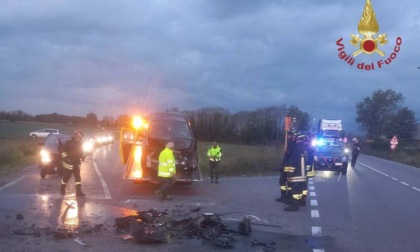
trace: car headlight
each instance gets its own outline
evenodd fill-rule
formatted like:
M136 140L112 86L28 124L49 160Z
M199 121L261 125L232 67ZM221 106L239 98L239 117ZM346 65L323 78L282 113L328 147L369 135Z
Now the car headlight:
M42 163L48 163L52 161L49 151L45 150L46 149L42 149L40 152L41 160Z
M84 152L91 152L93 148L93 145L91 141L85 141L83 144L83 148Z
M348 154L349 153L349 149L347 148L345 148L344 151L344 153Z

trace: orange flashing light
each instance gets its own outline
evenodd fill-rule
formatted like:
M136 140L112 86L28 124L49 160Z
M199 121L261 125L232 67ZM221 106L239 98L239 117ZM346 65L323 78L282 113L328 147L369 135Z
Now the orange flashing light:
M142 117L138 116L134 116L132 120L132 126L136 129L138 129L143 126L143 121Z

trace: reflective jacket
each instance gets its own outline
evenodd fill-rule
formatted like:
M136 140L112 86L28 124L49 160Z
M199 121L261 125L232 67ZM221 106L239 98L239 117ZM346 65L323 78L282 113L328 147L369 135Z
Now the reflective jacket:
M81 141L78 141L73 138L72 139L68 141L64 144L63 151L61 155L63 159L63 167L67 169L72 169L79 166L84 157L84 153L82 143Z
M209 150L208 151L207 156L208 156L210 161L220 161L221 159L222 154L221 152L221 148L218 146L211 146Z
M289 162L285 165L284 170L287 174L287 181L290 182L306 182L307 178L306 164L308 156L308 151L307 146L304 142L301 142L297 143L291 148Z
M158 176L159 177L169 178L170 177L176 174L175 159L173 152L171 149L166 147L160 154L159 157Z

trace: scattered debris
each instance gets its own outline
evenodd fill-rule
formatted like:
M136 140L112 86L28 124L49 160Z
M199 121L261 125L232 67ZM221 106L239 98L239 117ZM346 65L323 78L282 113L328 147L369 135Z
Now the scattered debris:
M75 242L83 246L87 246L87 244L83 242L80 238L78 238L74 239Z
M165 224L161 222L158 221L154 223L150 223L144 222L138 219L134 219L130 224L130 232L131 236L133 236L137 243L161 243L166 241L166 231Z
M17 220L23 220L24 218L23 214L17 214L16 217Z
M54 232L54 237L57 239L65 239L72 238L74 233L69 230L60 228L58 229Z
M218 247L231 248L235 247L237 240L233 237L236 235L250 236L252 232L252 222L249 216L244 216L242 221L238 222L237 230L230 229L222 221L220 216L231 214L236 212L215 214L216 213L198 213L202 209L198 207L183 207L183 205L176 205L174 210L159 211L155 209L151 209L147 211L138 211L136 215L117 218L115 220L117 228L129 232L129 234L120 237L125 240L135 239L137 243L162 243L166 242L168 238L175 239L189 238L196 237L204 239L211 242ZM264 243L254 240L251 245L254 246L264 246L264 251L275 251L275 243Z
M243 221L239 223L238 227L238 231L242 234L248 236L252 233L251 223L249 217L245 216L243 219Z
M34 226L36 225L33 225L30 227L17 230L14 231L15 234L22 235L32 235L36 237L40 237L41 235L41 233L39 229Z
M259 241L255 239L254 238L251 242L251 247L260 246L264 247L263 250L265 252L272 252L276 250L275 246L276 244L277 243L273 242L268 243Z
M129 234L126 234L119 237L124 240L130 240L135 238Z
M221 247L230 248L234 247L236 243L236 241L233 237L228 235L223 234L215 238L213 243L217 246Z

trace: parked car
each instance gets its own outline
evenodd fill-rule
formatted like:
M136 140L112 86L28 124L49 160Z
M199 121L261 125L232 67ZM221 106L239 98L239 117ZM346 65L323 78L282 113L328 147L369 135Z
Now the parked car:
M318 170L337 171L342 172L343 175L347 174L347 170L349 158L348 154L349 152L348 148L343 144L331 144L331 145L327 144L325 145L321 145L316 147L314 154L314 170Z
M51 134L59 134L59 130L57 129L48 128L45 128L35 131L29 133L30 137L35 138L44 138Z
M51 134L46 137L41 149L39 159L39 165L41 178L45 178L47 174L57 174L61 175L63 170L62 163L62 159L61 155L62 149L65 143L66 142L71 139L71 136L63 134Z

